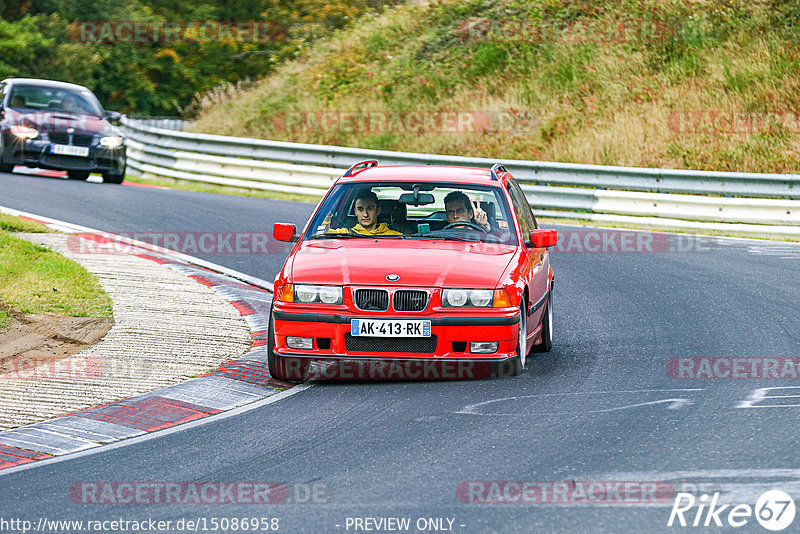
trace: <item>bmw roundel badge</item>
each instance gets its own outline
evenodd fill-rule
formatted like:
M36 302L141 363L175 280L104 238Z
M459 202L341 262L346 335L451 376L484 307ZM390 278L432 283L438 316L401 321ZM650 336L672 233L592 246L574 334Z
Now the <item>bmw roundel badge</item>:
M400 278L400 276L396 274L390 274L386 276L387 281L393 281L391 282L398 281Z

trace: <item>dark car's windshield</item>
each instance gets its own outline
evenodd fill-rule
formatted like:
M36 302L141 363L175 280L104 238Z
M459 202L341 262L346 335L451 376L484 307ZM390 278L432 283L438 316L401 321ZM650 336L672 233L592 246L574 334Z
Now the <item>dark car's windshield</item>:
M73 89L47 86L27 85L14 85L8 100L8 107L18 109L30 109L40 111L54 111L103 117L103 109L96 97L87 89Z
M326 197L308 228L305 239L372 237L402 239L429 239L517 244L516 230L502 188L469 184L426 182L381 182L341 183Z

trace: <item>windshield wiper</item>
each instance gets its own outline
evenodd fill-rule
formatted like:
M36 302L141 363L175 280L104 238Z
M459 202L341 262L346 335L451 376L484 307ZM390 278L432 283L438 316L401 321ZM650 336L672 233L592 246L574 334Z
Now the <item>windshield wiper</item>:
M406 237L415 238L424 238L434 240L444 240L464 242L481 242L480 240L468 239L460 237L448 235L442 235L420 234L412 234Z
M376 237L370 235L354 233L332 233L328 232L330 233L317 234L309 237L312 239L329 238L365 238Z

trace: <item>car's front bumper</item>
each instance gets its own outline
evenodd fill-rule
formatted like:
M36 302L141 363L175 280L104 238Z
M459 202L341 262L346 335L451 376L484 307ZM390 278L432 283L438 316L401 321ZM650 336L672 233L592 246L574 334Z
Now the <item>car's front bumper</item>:
M519 311L510 310L486 316L456 316L440 314L388 314L374 315L345 313L339 314L280 309L276 307L273 311L276 355L296 361L295 365L304 367L309 363L302 360L313 360L318 364L317 373L323 378L481 378L491 374L491 364L507 361L516 355L519 323ZM431 338L351 337L351 319L394 320L425 319L431 320ZM313 338L313 349L294 349L287 346L286 336L307 337ZM498 342L497 352L489 353L470 353L471 341Z
M4 164L20 165L57 170L69 170L99 172L120 173L125 170L126 158L126 149L125 145L115 149L111 149L97 145L88 146L89 152L88 156L74 156L55 154L50 153L51 142L37 139L27 140L21 140L8 133L4 133L2 160Z

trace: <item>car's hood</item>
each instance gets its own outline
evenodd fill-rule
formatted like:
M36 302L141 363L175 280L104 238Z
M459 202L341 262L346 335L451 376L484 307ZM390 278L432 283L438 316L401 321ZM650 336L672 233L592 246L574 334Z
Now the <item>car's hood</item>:
M431 287L494 288L516 251L514 246L495 244L408 239L404 240L365 239L329 239L304 241L295 255L291 275L293 283L341 284L348 285L397 285ZM389 274L396 274L401 277L396 281L387 281Z
M113 127L102 117L55 111L32 111L7 109L8 123L24 125L35 128L41 132L66 132L71 127L75 133L95 134L100 133L106 134L113 131Z

